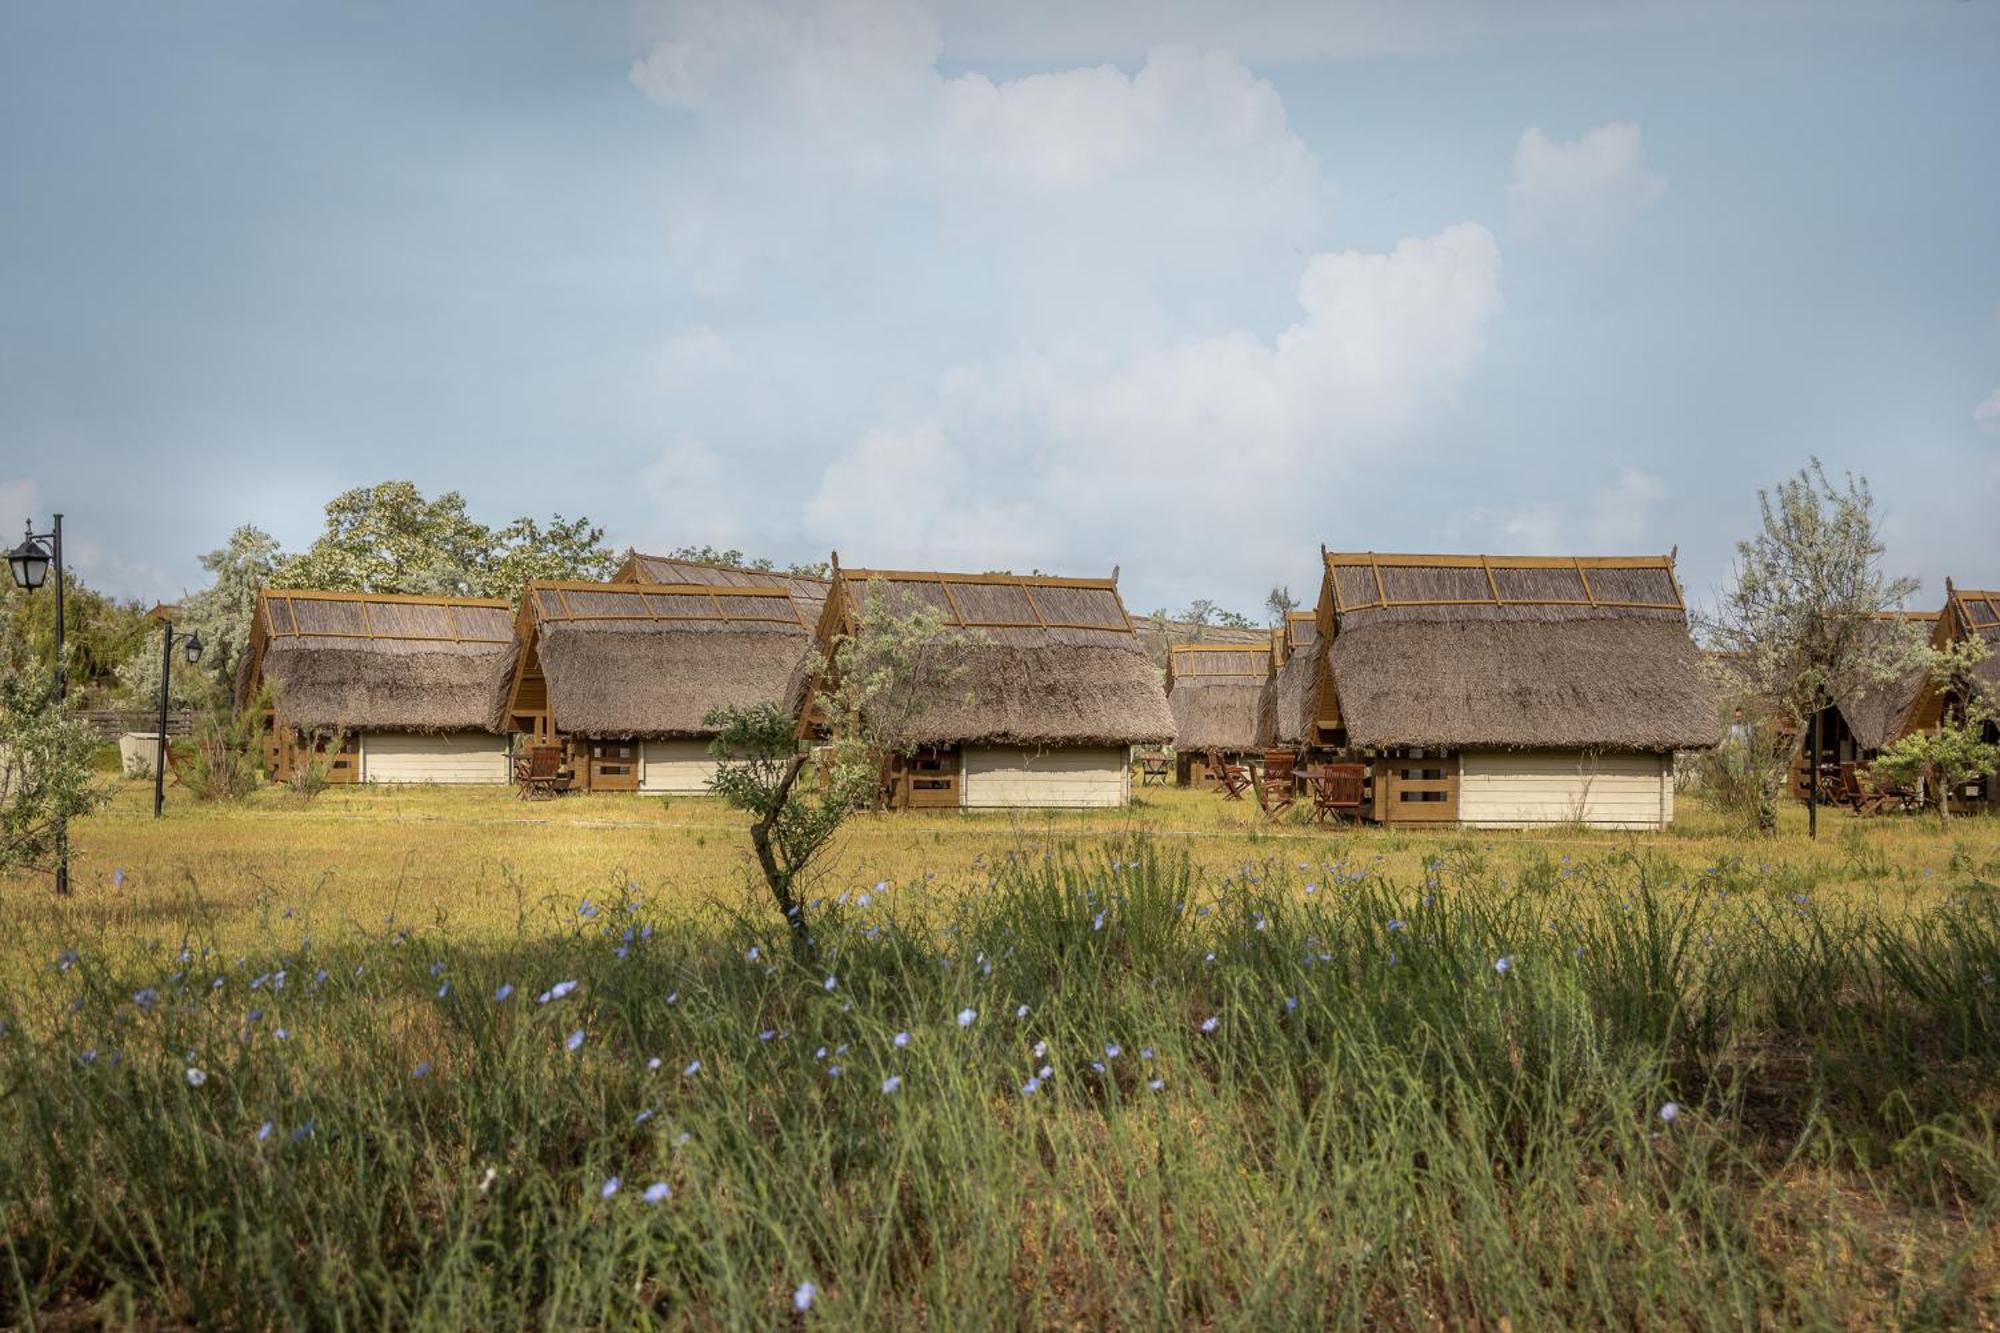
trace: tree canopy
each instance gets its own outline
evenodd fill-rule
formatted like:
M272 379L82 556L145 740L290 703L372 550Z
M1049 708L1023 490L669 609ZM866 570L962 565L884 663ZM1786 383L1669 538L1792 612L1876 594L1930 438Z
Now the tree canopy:
M617 559L602 543L603 531L584 518L568 519L557 513L545 523L524 516L496 529L471 518L463 496L454 490L427 500L412 482L389 481L344 492L326 506L326 528L306 551L284 561L274 572L271 585L388 594L517 598L525 581L532 578L598 580L610 577Z

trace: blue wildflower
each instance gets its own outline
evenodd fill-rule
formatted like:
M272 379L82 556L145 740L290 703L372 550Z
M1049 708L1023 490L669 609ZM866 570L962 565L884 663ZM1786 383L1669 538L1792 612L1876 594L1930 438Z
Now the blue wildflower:
M885 1094L893 1094L899 1091L902 1081L899 1075L891 1075L882 1080L881 1091Z
M600 1198L608 1200L618 1192L622 1183L620 1176L613 1175L606 1180L600 1188Z
M514 988L511 983L503 983L493 995L493 1002L497 1004L506 1002L514 993Z
M431 1074L432 1066L429 1061L421 1061L413 1068L412 1077L416 1079L421 1079Z
M957 1016L957 1022L960 1027L968 1027L977 1019L977 1010L970 1008L960 1010Z
M700 1059L696 1059L689 1062L684 1068L683 1072L685 1077L692 1078L700 1072L702 1066Z
M189 1085L193 1087L200 1087L207 1081L208 1077L207 1073L199 1068L192 1066L186 1069L185 1076Z
M810 1281L803 1281L793 1292L793 1307L796 1312L803 1313L810 1310L818 1293L816 1285Z
M276 1128L272 1121L264 1121L255 1133L255 1141L262 1142L267 1140Z
M642 1196L644 1202L650 1205L657 1205L666 1201L671 1198L671 1187L664 1182L655 1182L647 1187Z
M1200 1023L1200 1031L1205 1034L1211 1034L1216 1031L1219 1026L1219 1016L1211 1016Z
M585 1030L577 1029L570 1034L565 1043L566 1049L571 1052L577 1051L585 1042Z
M906 1048L912 1040L910 1032L906 1030L897 1033L892 1040L893 1046L899 1049Z

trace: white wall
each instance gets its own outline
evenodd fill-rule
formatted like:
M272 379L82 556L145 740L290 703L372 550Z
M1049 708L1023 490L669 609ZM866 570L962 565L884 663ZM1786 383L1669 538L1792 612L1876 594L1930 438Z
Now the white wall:
M483 784L504 785L511 780L507 738L482 732L459 732L435 734L391 732L368 732L361 735L361 781L380 783L429 783L463 785Z
M963 752L963 803L966 808L1051 808L1117 807L1130 803L1130 775L1128 747L1069 747L1041 750L968 746Z
M1460 824L1469 827L1514 827L1579 822L1605 828L1659 828L1671 822L1673 794L1671 756L1654 754L1599 754L1539 751L1521 752L1487 751L1462 754L1459 805Z
M707 794L709 780L716 770L716 760L710 755L707 740L647 740L641 746L640 791L650 793Z

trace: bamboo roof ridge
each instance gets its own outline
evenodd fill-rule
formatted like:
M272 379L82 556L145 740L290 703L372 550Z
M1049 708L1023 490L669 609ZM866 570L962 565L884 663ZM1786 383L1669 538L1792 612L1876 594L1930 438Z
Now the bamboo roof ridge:
M528 585L519 615L519 635L547 683L549 710L558 731L576 736L629 738L708 738L716 731L705 719L714 708L780 704L809 647L808 620L786 588L713 584L586 583L539 580Z
M832 582L827 579L772 570L754 570L629 551L613 581L666 585L698 585L720 587L783 588L799 602L808 623L815 623Z
M1158 677L1135 633L1113 579L1073 579L1052 576L843 569L836 562L834 584L818 627L823 649L861 626L873 598L896 615L905 607L931 607L951 628L966 631L973 640L954 650L955 679L925 703L910 741L925 745L995 744L1031 747L1154 744L1171 740L1175 725Z
M517 652L511 606L495 599L402 596L272 588L261 592L252 623L251 646L238 686L239 702L247 702L261 681L269 686L274 707L288 724L309 729L432 731L500 730L505 688L511 678Z
M1317 652L1331 678L1350 743L1367 748L1408 747L1660 751L1711 746L1722 730L1716 702L1704 679L1670 556L1578 557L1330 553L1326 553L1319 623L1328 640Z

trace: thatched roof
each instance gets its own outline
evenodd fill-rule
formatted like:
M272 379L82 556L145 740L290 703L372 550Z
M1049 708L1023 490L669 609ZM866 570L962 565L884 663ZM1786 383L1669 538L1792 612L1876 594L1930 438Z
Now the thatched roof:
M1879 750L1902 734L1905 719L1927 681L1927 672L1919 665L1891 680L1860 689L1838 701L1836 705L1857 743L1866 750ZM1868 625L1872 636L1886 646L1900 637L1928 638L1939 616L1934 613L1912 613L1890 612L1873 617Z
M1969 590L1952 587L1951 604L1956 621L1956 632L1962 636L1978 636L1988 645L1989 655L1973 669L1973 680L1990 704L2000 705L2000 591Z
M1259 744L1278 747L1299 748L1313 742L1313 706L1318 666L1316 616L1309 612L1292 612L1286 620L1283 661L1271 675L1259 695Z
M787 591L769 587L538 582L529 584L521 612L521 633L531 657L522 665L537 668L545 682L553 728L564 735L624 738L702 738L716 734L704 719L714 708L784 703L787 687L810 645L808 623Z
M1171 648L1167 673L1168 701L1176 723L1174 747L1181 752L1221 751L1242 752L1258 747L1258 709L1265 684L1270 677L1271 653L1268 636L1262 645L1186 644Z
M1002 574L973 575L915 571L843 570L836 568L834 585L818 630L822 648L830 648L838 636L854 634L873 604L900 615L902 607L929 607L973 640L953 652L942 684L928 692L908 740L925 745L997 744L1037 747L1154 744L1171 741L1176 728L1158 676L1138 640L1113 581Z
M1525 748L1655 751L1708 746L1721 730L1715 699L1703 678L1671 561L1667 557L1589 558L1376 555L1327 554L1323 595L1334 629L1323 655L1349 742L1360 747Z
M286 724L311 729L432 732L500 729L500 710L517 655L512 612L507 602L485 599L407 597L269 588L260 595L252 628L250 663L239 681L239 696L246 702L262 683L269 685L275 711Z
M746 569L628 551L625 561L612 579L619 583L643 583L655 585L695 585L709 587L780 588L790 593L799 604L807 625L815 624L828 594L831 580L776 571Z

